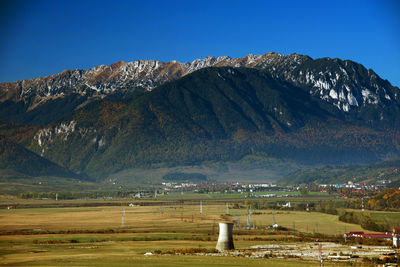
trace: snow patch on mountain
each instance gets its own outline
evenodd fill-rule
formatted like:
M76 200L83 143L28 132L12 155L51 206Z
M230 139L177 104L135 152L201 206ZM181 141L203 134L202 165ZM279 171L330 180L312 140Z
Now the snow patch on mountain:
M336 91L332 89L331 89L329 93L329 96L333 99L338 99L338 95Z
M316 96L346 112L363 105L379 103L380 99L391 101L397 98L397 93L390 93L390 86L383 86L380 78L371 70L365 70L368 80L361 81L359 77L360 68L356 68L354 62L335 59L322 59L314 60L307 56L297 54L283 55L276 53L268 53L264 55L254 55L250 54L241 58L234 58L223 56L217 58L210 56L203 59L197 59L191 62L181 63L177 61L164 62L153 60L139 60L128 62L119 61L108 66L102 65L86 70L67 70L55 75L11 83L0 83L0 94L3 90L8 97L12 97L16 101L23 101L33 106L54 97L64 96L74 93L78 93L82 95L87 95L91 98L100 98L117 91L124 92L142 88L148 91L166 82L178 79L190 73L203 68L227 66L234 67L244 67L264 69L270 73L272 77L292 83L307 90L312 95ZM233 69L227 69L230 74L235 74ZM220 78L224 78L220 73Z

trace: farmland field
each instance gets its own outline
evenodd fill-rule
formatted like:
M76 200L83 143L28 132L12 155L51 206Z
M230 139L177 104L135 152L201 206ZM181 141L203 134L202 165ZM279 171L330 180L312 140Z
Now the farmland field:
M226 205L208 204L204 201L202 215L199 211L199 205L185 205L177 203L168 205L150 206L122 206L73 207L55 208L0 209L0 264L8 266L92 266L129 265L146 266L150 265L163 266L201 265L208 266L247 266L251 264L255 266L304 266L315 265L316 261L282 260L274 258L266 259L254 259L239 257L224 257L170 254L145 256L144 253L157 251L166 252L176 249L214 249L218 236L218 220L240 220L243 227L246 223L246 208L229 209L230 216L226 215ZM251 246L263 244L283 244L293 242L291 233L276 233L265 229L274 222L291 229L294 225L297 232L315 232L334 235L348 231L358 231L362 229L357 225L342 223L337 220L337 216L313 212L262 210L253 211L251 222L258 229L234 229L234 240L236 249L247 249Z
M209 205L203 204L203 213L200 214L198 205L172 205L123 207L119 206L48 208L14 209L10 210L0 209L0 232L29 230L40 232L40 230L49 231L92 230L123 229L136 232L171 232L175 231L184 232L197 232L204 233L211 230L222 214L226 213L226 205ZM275 223L288 228L294 228L304 232L316 232L326 234L342 234L346 231L361 231L361 226L340 222L337 217L338 216L314 212L309 213L300 211L264 210L260 209L252 212L251 219L251 224L255 224L259 229ZM232 219L240 219L243 226L246 222L246 209L228 209ZM121 227L122 221L122 210L124 210L124 227Z

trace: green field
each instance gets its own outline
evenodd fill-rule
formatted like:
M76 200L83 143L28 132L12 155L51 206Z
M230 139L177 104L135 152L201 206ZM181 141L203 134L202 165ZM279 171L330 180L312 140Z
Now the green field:
M374 211L376 212L372 212L371 215L372 219L378 221L383 221L387 220L389 222L399 222L400 220L400 213L398 212L384 212Z
M363 215L371 218L372 221L379 225L383 225L386 226L387 231L391 231L394 228L398 228L400 225L400 212L388 211L375 211L367 210L363 212L359 210L351 209L347 209L347 211L349 211L353 212L359 216Z

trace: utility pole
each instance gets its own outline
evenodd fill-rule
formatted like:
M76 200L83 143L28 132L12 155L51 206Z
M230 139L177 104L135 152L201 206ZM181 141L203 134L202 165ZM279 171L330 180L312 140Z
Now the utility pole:
M276 221L274 213L272 213L273 222L273 226L276 225Z
M364 205L364 197L362 197L362 212L366 211L365 210Z
M239 215L235 215L237 223L237 226L239 230L240 228L240 216Z
M125 225L125 210L126 209L122 208L122 212L121 217L122 215L121 220L121 227L124 227Z
M250 215L251 217L250 213L249 206L247 206L247 229L250 229L251 227L251 218Z
M202 201L200 201L200 214L204 213L203 212Z
M214 236L215 232L215 218L213 221L212 229L212 233Z
M296 237L295 228L295 222L293 222L293 231L294 239Z
M319 248L319 258L320 266L322 267L324 266L324 262L322 252L322 245L320 242L318 246Z

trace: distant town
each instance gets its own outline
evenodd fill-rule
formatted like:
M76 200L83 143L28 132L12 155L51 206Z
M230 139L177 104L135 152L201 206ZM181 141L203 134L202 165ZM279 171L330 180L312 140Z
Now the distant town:
M306 185L301 186L297 185L281 186L275 183L258 183L236 182L227 182L223 183L211 182L203 182L199 183L189 182L162 182L160 187L156 188L154 192L149 192L136 194L135 197L153 197L169 195L204 194L241 194L245 197L263 198L280 197L297 197L308 194L311 192L325 194L338 194L338 197L343 197L344 199L353 198L369 198L370 196L380 192L390 184L391 180L380 180L375 184L370 184L354 183L351 181L341 184L328 184Z

